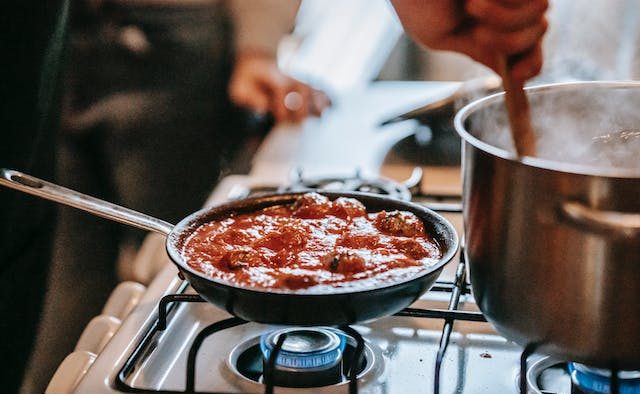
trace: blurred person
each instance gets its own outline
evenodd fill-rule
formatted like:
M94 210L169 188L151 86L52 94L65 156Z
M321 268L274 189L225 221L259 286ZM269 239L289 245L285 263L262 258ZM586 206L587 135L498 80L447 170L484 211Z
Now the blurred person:
M271 113L276 122L298 122L310 115L318 115L328 103L326 96L311 87L284 74L276 64L276 50L279 39L292 29L298 5L294 0L128 0L94 1L75 1L71 20L70 45L58 153L59 182L64 186L138 210L174 223L201 206L249 132L240 107L262 114ZM48 294L37 347L23 392L42 392L56 368L73 348L89 320L99 314L109 294L122 278L116 271L116 260L125 272L146 233L63 207L57 230Z
M21 0L4 2L0 21L0 40L3 49L2 70L2 87L0 91L0 121L2 125L0 132L0 168L15 168L52 181L54 176L55 139L60 105L60 74L66 37L69 0ZM0 353L3 357L0 371L1 393L14 393L18 391L33 342L39 318L49 264L55 212L53 204L0 186Z

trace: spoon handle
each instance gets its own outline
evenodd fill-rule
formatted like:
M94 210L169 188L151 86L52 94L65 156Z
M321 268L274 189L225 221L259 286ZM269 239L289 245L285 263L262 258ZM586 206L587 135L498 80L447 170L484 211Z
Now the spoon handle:
M14 170L0 168L0 185L14 189L46 199L86 211L95 215L139 228L154 231L166 235L171 232L173 225L162 220L153 217L118 205L83 194Z
M500 73L503 80L503 86L505 90L505 101L514 144L519 157L536 155L535 142L535 134L531 124L531 120L529 103L522 83L515 81L512 77L509 63L507 57L501 57L500 62Z

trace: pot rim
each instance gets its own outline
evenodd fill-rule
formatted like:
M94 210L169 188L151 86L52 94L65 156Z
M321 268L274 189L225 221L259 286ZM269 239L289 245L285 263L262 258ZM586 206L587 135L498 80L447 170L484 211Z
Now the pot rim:
M609 168L568 163L528 156L518 157L516 153L502 149L485 142L474 136L466 129L465 122L472 114L478 110L503 99L505 92L500 92L471 102L458 111L454 119L454 126L456 131L464 141L489 154L514 162L518 162L528 166L554 171L582 175L615 178L640 178L640 170L628 168ZM573 81L540 85L524 88L529 95L552 90L571 90L586 86L602 88L615 88L640 89L640 81Z

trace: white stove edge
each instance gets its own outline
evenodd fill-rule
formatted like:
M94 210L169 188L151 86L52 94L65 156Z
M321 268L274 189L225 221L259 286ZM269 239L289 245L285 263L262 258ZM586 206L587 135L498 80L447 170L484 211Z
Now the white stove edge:
M94 360L86 370L84 376L76 376L83 371L77 369L73 364L69 365L65 364L68 358L77 358L76 351L66 358L56 372L46 392L48 394L65 394L56 388L55 383L58 380L65 382L78 382L77 387L73 388L69 387L69 393L118 393L113 386L113 380L116 374L123 366L127 356L131 353L149 327L156 320L158 305L158 301L162 296L176 292L183 281L177 275L177 269L172 266L166 266L147 289L140 301L123 321L121 326Z

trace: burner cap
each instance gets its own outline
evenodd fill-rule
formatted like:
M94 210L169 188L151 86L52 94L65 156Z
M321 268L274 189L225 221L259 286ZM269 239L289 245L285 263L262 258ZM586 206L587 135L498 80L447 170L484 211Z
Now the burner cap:
M265 362L281 336L286 334L286 338L276 359L275 364L277 369L307 370L314 369L314 370L331 368L340 362L346 343L344 336L338 334L332 330L324 328L286 328L272 332L261 337L260 345Z
M578 363L570 362L568 365L568 370L570 374L572 383L580 392L591 394L610 394L610 385L611 371L603 369L589 367ZM618 373L619 379L619 390L620 394L636 394L640 393L640 371L621 371Z
M265 382L270 375L274 386L298 388L337 386L346 385L356 350L357 342L337 329L322 327L298 327L281 329L255 337L237 345L228 357L228 365L232 371L252 382L246 388L246 392L258 392L263 391ZM383 371L383 357L380 349L372 347L365 341L362 357L355 367L358 379L373 379L372 374L377 375ZM271 370L268 364L268 356L280 337L284 332L287 336L279 355L284 352L296 354L296 359L300 354L313 355L305 362L288 360L284 361L278 357L276 361L280 360L280 364L289 365L294 364L293 368L276 364ZM340 353L338 358L335 348L336 339ZM255 387L251 384L261 384Z
M551 357L543 357L531 365L527 371L528 392L540 394L545 393L602 394L607 394L611 393L610 384L611 371L589 367L577 363L560 361ZM615 394L640 394L640 371L618 371L619 391Z

